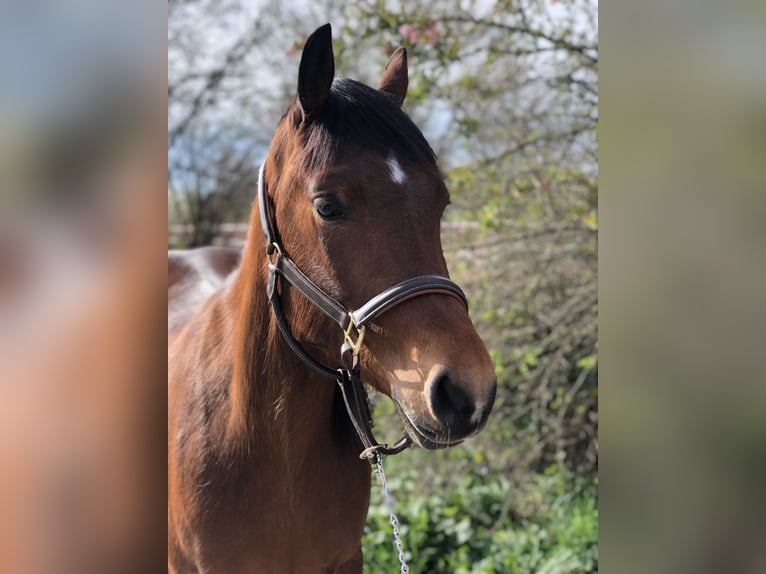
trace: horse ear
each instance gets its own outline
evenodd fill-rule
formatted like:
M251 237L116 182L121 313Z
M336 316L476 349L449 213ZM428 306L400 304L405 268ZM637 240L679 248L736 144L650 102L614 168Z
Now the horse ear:
M391 97L397 106L401 107L404 101L407 91L408 83L407 53L405 47L399 47L395 51L387 64L382 77L378 85L378 89Z
M314 31L308 38L304 47L299 67L297 94L297 103L300 113L298 119L302 122L310 121L317 117L328 97L335 73L331 25L328 23Z

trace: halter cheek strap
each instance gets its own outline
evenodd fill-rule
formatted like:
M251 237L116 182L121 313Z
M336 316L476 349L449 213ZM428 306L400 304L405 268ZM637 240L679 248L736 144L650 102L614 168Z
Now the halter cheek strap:
M308 277L297 266L283 251L276 237L273 221L269 212L269 201L264 178L264 165L259 170L258 187L258 198L260 221L266 244L266 254L270 257L267 293L281 334L295 354L307 365L319 374L336 380L340 388L349 417L364 447L360 456L374 463L377 454L395 454L410 446L410 440L406 435L391 447L377 442L372 434L369 407L359 371L359 355L364 338L366 326L381 314L414 297L429 294L447 295L460 301L468 309L467 298L460 288L448 278L437 275L422 275L405 280L379 293L355 310L350 310L328 295ZM321 364L304 350L292 334L284 314L276 282L281 277L300 292L315 306L340 327L343 337L340 354L344 367L333 369Z

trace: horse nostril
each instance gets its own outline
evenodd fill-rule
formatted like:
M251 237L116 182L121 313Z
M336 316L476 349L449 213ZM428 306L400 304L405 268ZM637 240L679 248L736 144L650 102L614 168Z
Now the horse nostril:
M432 376L430 383L428 398L432 412L437 420L459 432L470 432L474 425L471 420L476 410L476 406L471 396L459 385L455 381L447 369L441 369Z

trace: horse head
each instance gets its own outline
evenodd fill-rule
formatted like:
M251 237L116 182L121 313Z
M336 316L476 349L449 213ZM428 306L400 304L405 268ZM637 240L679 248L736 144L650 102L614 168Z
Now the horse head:
M394 52L376 89L353 80L336 78L329 23L315 31L307 40L300 64L296 97L276 130L264 167L278 241L301 270L324 292L350 310L357 308L378 293L406 279L426 275L449 276L440 240L440 220L450 196L433 151L419 129L401 109L408 87L407 53L402 47ZM436 293L413 297L376 318L367 328L359 359L365 381L394 400L411 440L428 449L451 446L478 432L485 424L495 398L496 380L493 362L459 299ZM282 288L283 307L297 341L326 364L337 364L342 333L299 293L287 286Z

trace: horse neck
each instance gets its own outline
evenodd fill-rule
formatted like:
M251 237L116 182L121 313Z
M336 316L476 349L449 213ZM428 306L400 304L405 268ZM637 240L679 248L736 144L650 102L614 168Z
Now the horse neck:
M289 441L291 451L307 444L296 444L332 434L333 409L337 408L336 386L334 382L318 375L300 363L281 336L270 306L266 292L268 261L257 212L251 218L249 235L238 276L229 290L229 304L235 317L232 372L228 433L234 444L247 452L271 446L284 450ZM309 313L319 313L314 308Z

